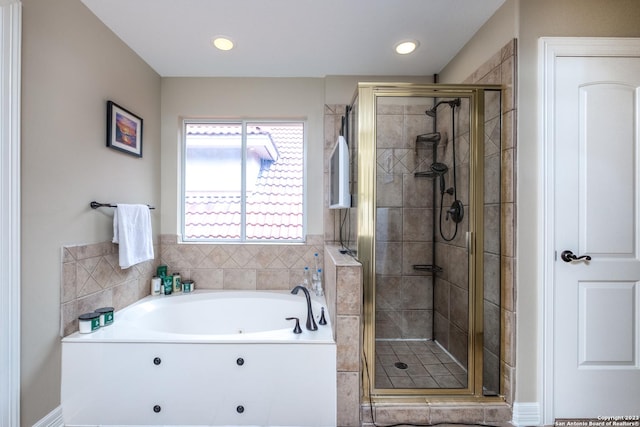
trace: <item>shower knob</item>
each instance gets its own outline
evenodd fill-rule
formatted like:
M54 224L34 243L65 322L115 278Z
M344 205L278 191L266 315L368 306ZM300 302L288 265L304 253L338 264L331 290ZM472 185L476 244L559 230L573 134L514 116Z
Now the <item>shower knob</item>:
M456 224L462 222L464 215L464 206L460 200L455 200L452 204L450 209L447 210L446 217L447 221L450 217Z

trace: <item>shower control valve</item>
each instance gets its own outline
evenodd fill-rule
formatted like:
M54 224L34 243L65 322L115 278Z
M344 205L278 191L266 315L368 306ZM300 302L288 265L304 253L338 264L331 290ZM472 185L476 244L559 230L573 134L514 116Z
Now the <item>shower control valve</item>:
M447 221L450 217L456 223L460 223L464 216L464 206L460 200L455 200L451 206L451 208L447 210L446 217Z

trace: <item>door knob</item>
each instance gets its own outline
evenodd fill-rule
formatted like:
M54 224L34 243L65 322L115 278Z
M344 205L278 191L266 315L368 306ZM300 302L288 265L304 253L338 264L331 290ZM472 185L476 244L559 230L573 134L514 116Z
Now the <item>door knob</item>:
M570 262L585 259L583 260L589 261L591 260L591 256L587 255L577 256L570 250L566 250L561 253L561 259L566 262Z

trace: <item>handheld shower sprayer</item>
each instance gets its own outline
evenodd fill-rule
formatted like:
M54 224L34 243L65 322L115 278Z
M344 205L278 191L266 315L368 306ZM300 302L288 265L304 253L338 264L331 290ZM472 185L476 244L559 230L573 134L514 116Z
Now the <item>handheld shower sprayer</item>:
M444 176L448 171L448 166L443 163L437 162L432 164L430 168L433 175L438 177L440 182L440 191L442 195L445 191L445 180Z

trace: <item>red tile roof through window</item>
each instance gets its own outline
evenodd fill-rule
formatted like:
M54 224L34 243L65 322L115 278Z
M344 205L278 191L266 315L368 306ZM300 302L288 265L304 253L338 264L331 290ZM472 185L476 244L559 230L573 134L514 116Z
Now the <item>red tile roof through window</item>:
M247 195L246 210L246 236L248 240L302 240L303 207L303 126L265 125L260 129L267 129L279 153L279 159L268 167L262 169L253 192ZM199 193L185 194L185 237L201 239L240 239L241 201L238 196L228 196L224 197ZM204 125L196 128L192 134L226 135L237 134L237 128L224 129Z

